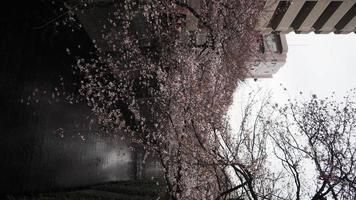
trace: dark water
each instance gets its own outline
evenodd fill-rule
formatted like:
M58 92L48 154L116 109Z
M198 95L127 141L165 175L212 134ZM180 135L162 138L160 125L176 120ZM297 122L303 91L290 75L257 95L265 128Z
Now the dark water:
M141 174L137 172L142 168L139 160L144 154L132 151L126 139L108 134L102 134L94 116L85 102L77 98L80 78L71 67L75 62L76 57L90 57L93 46L85 31L80 29L73 32L66 26L51 24L42 26L60 12L53 9L48 2L44 1L31 1L31 2L2 8L0 24L0 173L0 193L18 193L32 191L44 191L57 188L66 188L110 181L140 178ZM155 169L156 162L147 162L145 170L146 175L157 173ZM67 55L67 48L71 50L71 54Z

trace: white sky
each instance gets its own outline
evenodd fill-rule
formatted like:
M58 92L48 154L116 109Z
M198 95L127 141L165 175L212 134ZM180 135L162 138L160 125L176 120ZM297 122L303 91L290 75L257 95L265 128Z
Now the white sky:
M239 118L239 108L241 108L241 103L246 97L245 95L253 89L261 87L266 90L271 90L275 101L279 103L284 103L289 98L300 97L299 91L303 92L303 98L309 98L313 93L320 97L330 96L333 91L336 92L336 95L341 97L346 94L346 91L356 87L356 34L352 33L344 35L326 34L297 34L291 33L287 35L288 51L286 64L270 79L261 79L256 82L250 79L238 87L234 95L234 102L230 110L230 115L233 121ZM286 87L287 91L282 90Z
M273 79L260 82L264 85L270 84L273 90L281 82L287 89L291 95L300 91L308 95L314 93L320 96L327 96L333 91L340 95L342 95L348 90L356 86L356 35L352 33L346 35L324 34L294 34L292 33L287 35L287 41L289 48L287 60L286 64L283 66Z
M240 85L234 93L234 102L229 111L231 120L232 129L237 130L239 125L239 119L241 119L241 109L246 102L247 94L253 90L260 88L266 92L270 90L272 94L273 101L280 104L285 103L288 98L296 98L309 99L313 93L320 97L330 96L334 92L336 98L344 96L348 90L356 87L356 34L339 35L329 34L324 35L320 34L297 34L291 33L287 35L287 41L289 49L287 56L287 62L272 79L261 79L256 82L251 79ZM306 180L314 176L311 163L303 165ZM304 187L313 187L311 185Z

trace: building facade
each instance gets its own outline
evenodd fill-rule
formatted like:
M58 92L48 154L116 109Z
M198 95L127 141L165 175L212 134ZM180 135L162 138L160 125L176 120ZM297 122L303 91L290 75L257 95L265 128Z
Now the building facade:
M277 73L280 68L285 64L287 56L288 48L285 34L271 33L269 34L261 35L261 39L257 47L258 49L256 56L249 62L247 63L248 69L247 77L256 79L261 78L272 78L273 74Z
M250 78L270 78L285 64L288 50L285 34L293 31L297 33L307 33L314 32L320 34L334 33L337 34L345 34L355 32L356 34L356 0L266 0L266 3L258 25L257 29L261 31L262 37L260 44L261 48L260 54L254 58L255 59L248 64L249 68L248 72Z
M352 32L356 32L356 0L267 0L264 8L264 12L259 23L258 28L265 33L275 32L286 33L293 31L297 33L307 33L311 32L320 33L332 33L330 32L346 34Z

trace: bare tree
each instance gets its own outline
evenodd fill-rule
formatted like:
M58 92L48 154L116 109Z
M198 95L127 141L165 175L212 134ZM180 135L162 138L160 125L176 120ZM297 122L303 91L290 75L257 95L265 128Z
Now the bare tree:
M269 168L267 160L268 155L267 153L269 124L264 122L269 121L271 112L273 112L269 107L270 96L268 95L264 98L260 95L266 95L259 91L257 92L252 92L247 96L246 104L241 111L241 119L238 130L233 130L229 128L226 133L220 135L221 139L219 141L220 148L219 155L219 163L229 168L229 172L231 182L230 189L220 193L219 197L224 197L224 195L228 195L232 198L243 199L272 199L279 195L279 189L276 184L279 179L280 179L281 173L273 173Z
M345 97L343 102L338 102L329 98L319 99L314 95L312 99L308 102L294 102L282 108L274 107L279 113L280 118L274 122L271 137L273 138L276 150L276 155L282 162L283 167L292 175L292 179L294 183L294 194L289 194L288 199L303 199L307 194L312 200L329 198L336 199L354 199L356 194L356 182L355 172L356 134L355 129L356 117L355 113L356 109L355 104L351 96ZM306 183L300 178L303 173L301 166L303 160L309 160L313 165L316 176L312 183ZM310 187L315 186L315 191L310 191Z

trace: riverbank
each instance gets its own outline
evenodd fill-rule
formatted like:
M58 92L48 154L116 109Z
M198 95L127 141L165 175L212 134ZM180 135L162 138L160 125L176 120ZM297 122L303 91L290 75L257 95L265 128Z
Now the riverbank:
M148 200L165 199L164 185L163 187L160 182L148 181L122 181L118 182L114 182L92 186L85 187L81 188L77 188L72 190L61 191L35 194L17 195L6 195L3 199L10 200L85 200Z

